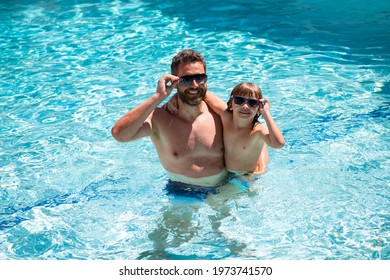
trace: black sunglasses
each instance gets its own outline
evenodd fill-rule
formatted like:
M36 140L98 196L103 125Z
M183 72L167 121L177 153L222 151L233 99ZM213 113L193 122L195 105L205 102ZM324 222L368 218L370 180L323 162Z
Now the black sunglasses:
M236 105L241 105L245 103L247 103L250 107L255 108L259 106L260 105L260 101L256 99L241 97L243 96L233 96L233 100Z
M193 80L195 80L197 84L204 83L207 81L207 75L205 73L201 74L189 75L180 77L179 84L183 86L189 86L191 83L192 85Z

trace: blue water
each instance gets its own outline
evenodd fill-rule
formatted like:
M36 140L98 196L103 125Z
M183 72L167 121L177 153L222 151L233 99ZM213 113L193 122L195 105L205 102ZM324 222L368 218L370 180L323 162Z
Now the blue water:
M358 0L238 1L136 1L2 0L0 7L0 259L390 259L389 121L390 117L390 6L387 0ZM254 191L236 190L211 196L205 200L169 196L164 190L167 178L149 138L126 144L115 142L110 135L110 128L121 115L153 94L159 77L169 70L171 57L184 48L194 48L204 55L208 63L208 88L225 100L235 84L244 81L256 82L271 102L271 112L285 135L286 145L282 150L270 150L270 164L267 173L256 183Z

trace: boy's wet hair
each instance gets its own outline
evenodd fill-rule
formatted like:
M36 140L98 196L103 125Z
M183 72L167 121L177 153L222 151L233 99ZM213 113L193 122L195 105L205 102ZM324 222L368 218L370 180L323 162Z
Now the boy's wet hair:
M203 56L198 52L194 50L190 49L187 49L180 52L176 55L173 57L171 65L171 74L176 75L178 74L178 68L180 64L185 64L199 62L203 64L205 72L206 74L206 62Z
M248 82L242 82L235 86L232 91L228 102L227 103L228 108L226 109L230 112L232 112L232 101L233 103L232 96L235 96L233 95L241 96L249 98L262 99L262 93L260 88L256 85L252 83ZM254 126L258 121L258 119L260 115L259 111L254 118L253 122Z

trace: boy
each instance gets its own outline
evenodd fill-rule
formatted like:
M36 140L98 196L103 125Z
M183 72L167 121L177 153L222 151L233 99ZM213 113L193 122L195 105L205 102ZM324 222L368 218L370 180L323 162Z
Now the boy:
M231 93L230 98L227 104L218 97L210 92L206 93L205 100L216 113L220 115L224 130L223 135L225 150L224 155L226 168L232 173L241 174L260 174L265 172L268 162L268 154L266 146L267 145L273 148L282 148L285 144L283 136L278 126L274 121L270 112L270 102L262 97L262 93L258 86L252 83L244 82L235 86ZM265 125L258 122L258 117L261 115L267 124Z

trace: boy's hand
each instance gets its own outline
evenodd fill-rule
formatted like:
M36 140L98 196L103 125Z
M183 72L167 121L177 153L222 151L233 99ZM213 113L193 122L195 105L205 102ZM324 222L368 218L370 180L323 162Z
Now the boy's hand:
M262 114L266 112L269 112L270 110L270 106L271 108L269 100L265 99L260 99L260 113Z
M177 94L174 94L171 99L163 106L164 109L169 111L172 114L177 114L179 106L177 98L178 98Z

